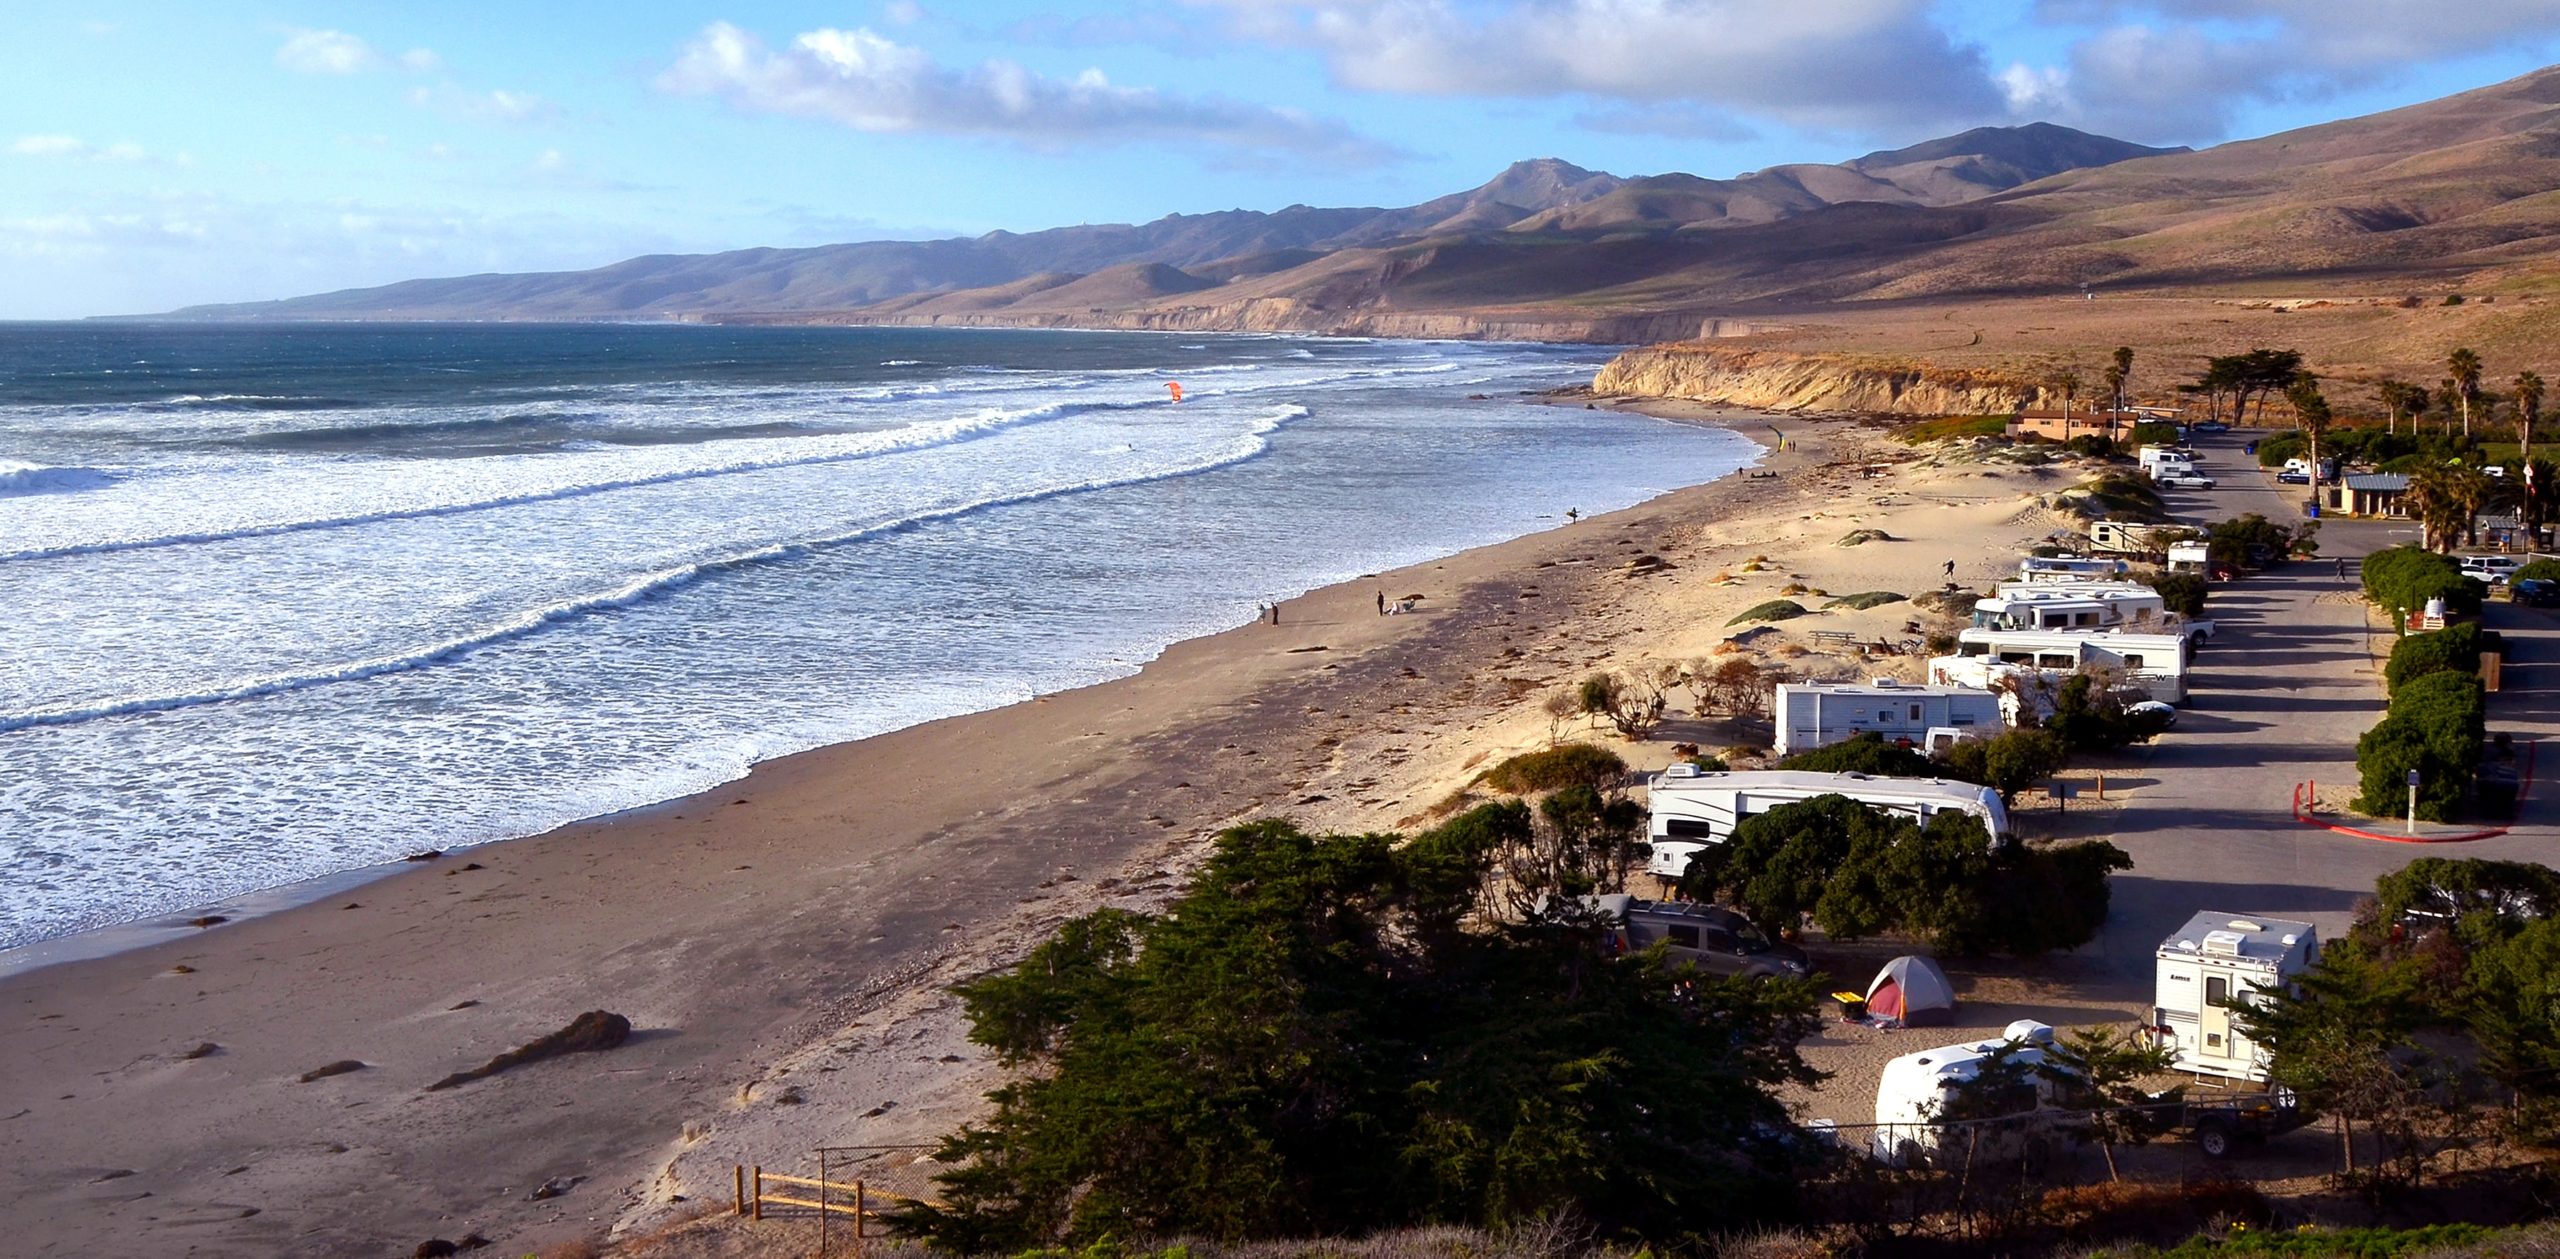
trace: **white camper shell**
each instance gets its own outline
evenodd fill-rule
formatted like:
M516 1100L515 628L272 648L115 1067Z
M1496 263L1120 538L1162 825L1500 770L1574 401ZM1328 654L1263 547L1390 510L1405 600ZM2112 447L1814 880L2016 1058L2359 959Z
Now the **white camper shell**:
M2156 955L2156 1029L2177 1050L2177 1069L2263 1083L2267 1078L2268 1054L2240 1031L2233 1008L2258 1004L2263 993L2280 989L2317 959L2318 945L2315 928L2306 922L2207 911L2199 913L2160 945Z
M2153 588L2133 583L2099 582L2023 582L2003 584L1992 597L1977 600L1972 620L1976 627L2003 629L2098 629L2163 623L2168 617L2164 598Z
M1986 786L1945 780L1878 777L1858 772L1758 771L1705 772L1683 762L1675 764L1649 781L1651 873L1670 880L1685 876L1690 858L1708 845L1725 842L1744 818L1785 805L1836 794L1886 812L1908 816L1924 824L1941 812L1960 811L1980 818L1996 844L2010 833L2010 822L1998 794Z
M2198 575L2209 575L2210 568L2208 546L2203 542L2181 542L2170 544L2166 554L2166 571L2173 573L2192 573Z
M2011 630L1970 627L1959 632L1956 656L1935 658L1930 665L1932 683L1971 684L1962 661L1971 658L2033 668L2041 672L2062 673L2093 667L2113 672L2156 699L2175 704L2184 702L2187 692L2186 679L2200 625L2187 624L2156 633L2072 630Z
M1776 688L1774 753L1781 756L1840 742L1869 731L1902 746L1922 745L1933 729L1950 728L1960 731L1998 726L2004 719L2001 697L1985 689L1956 686L1921 686L1879 677L1868 684L1782 683Z
M2031 1067L2044 1065L2055 1035L2052 1026L2029 1019L2008 1024L2001 1037L1926 1049L1894 1058L1885 1067L1878 1088L1870 1151L1874 1158L1897 1167L1923 1164L1946 1143L1961 1151L1966 1141L1953 1130L1940 1125L1949 1090L1977 1079L1985 1060L2007 1046L2016 1045L2012 1060ZM2057 1099L2058 1087L2043 1071L2030 1073L2033 1095L2014 1098L2014 1113L2031 1112Z
M2044 557L2029 556L2022 559L2019 568L2019 579L2024 582L2107 580L2120 578L2131 572L2131 565L2125 560L2066 556Z

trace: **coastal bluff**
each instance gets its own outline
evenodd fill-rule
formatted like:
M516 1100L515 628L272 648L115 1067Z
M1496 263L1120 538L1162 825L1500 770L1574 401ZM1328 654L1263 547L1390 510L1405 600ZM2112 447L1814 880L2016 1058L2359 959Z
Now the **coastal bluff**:
M1676 341L1630 350L1615 357L1595 375L1591 388L1598 395L1678 399L1772 411L1858 412L1921 416L2008 413L2042 398L2043 388L2024 377L1992 371L1941 367L1921 363Z

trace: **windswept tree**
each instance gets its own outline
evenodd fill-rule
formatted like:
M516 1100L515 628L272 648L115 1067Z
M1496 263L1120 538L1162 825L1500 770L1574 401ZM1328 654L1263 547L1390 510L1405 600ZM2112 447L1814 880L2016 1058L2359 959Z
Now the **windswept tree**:
M2115 407L2120 410L2127 404L2129 397L2123 386L2129 382L2135 357L2133 349L2128 346L2119 346L2112 352L2111 361L2115 382Z
M2521 448L2520 462L2529 465L2531 460L2531 447L2534 429L2538 421L2540 406L2544 395L2545 383L2537 373L2528 370L2520 373L2515 382L2515 397L2518 419L2518 429Z
M2472 404L2479 398L2482 364L2477 354L2467 348L2458 348L2447 357L2447 367L2461 415L2463 436L2467 438L2471 435Z

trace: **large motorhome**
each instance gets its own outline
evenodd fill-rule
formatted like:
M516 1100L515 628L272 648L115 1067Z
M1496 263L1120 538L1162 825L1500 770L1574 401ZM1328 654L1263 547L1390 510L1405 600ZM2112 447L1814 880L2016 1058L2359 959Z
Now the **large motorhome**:
M2262 1082L2267 1079L2268 1053L2250 1040L2233 1015L2236 1008L2255 1005L2317 960L2318 945L2315 927L2305 922L2202 911L2160 945L2156 955L2155 1028L2178 1053L2174 1065L2180 1070Z
M1912 747L1925 741L1932 730L1945 728L1988 735L2007 718L1999 695L1979 687L1914 685L1880 677L1869 684L1783 683L1776 688L1774 753L1782 756L1842 741L1870 731L1889 741Z
M2131 565L2126 560L2064 556L2042 557L2030 556L2022 559L2019 566L2019 579L2024 582L2065 582L2118 579L2131 572Z
M2148 691L2153 699L2183 704L2187 691L2186 678L2199 632L2195 625L2178 625L2156 633L2076 630L2016 630L1970 627L1959 632L1956 655L1930 661L1930 682L1945 685L1984 685L1975 675L1991 662L2023 666L2054 674L2094 668L2117 674L2126 684Z
M1976 602L1972 623L1977 627L2003 629L2096 629L2159 623L2167 617L2165 601L2155 589L2135 583L2105 582L2020 582L2002 584L1994 595Z
M1689 859L1706 846L1726 841L1744 818L1785 805L1829 795L1841 795L1874 808L1926 822L1942 812L1961 811L1981 819L1996 844L2010 833L2010 822L1998 794L1986 786L1945 780L1879 777L1857 772L1757 771L1703 771L1683 762L1666 769L1649 782L1651 873L1674 880L1685 874Z

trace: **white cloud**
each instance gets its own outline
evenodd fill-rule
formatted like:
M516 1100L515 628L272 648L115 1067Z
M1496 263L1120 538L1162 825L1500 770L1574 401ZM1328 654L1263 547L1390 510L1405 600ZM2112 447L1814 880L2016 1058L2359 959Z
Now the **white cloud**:
M1532 98L1577 94L1636 106L1689 101L1798 125L1852 130L1978 121L2002 115L2004 98L1979 47L1953 38L1933 20L1932 0L1514 0L1465 6L1455 0L1196 0L1224 11L1237 34L1319 51L1336 81L1362 90L1432 96Z
M65 157L82 155L89 149L85 142L73 136L57 134L19 136L11 145L11 153L22 156L47 157Z
M656 81L665 92L717 97L744 111L820 119L863 132L986 135L1047 147L1084 142L1170 142L1208 145L1261 154L1284 153L1355 163L1376 163L1399 155L1340 124L1299 111L1210 96L1187 96L1115 84L1097 68L1067 79L1041 75L1013 62L992 59L973 67L945 67L921 49L902 45L867 30L810 30L779 51L725 21L705 28Z
M532 164L534 171L547 173L561 171L568 166L567 160L561 150L553 147L541 152L534 160Z
M2519 45L2560 48L2560 6L2549 0L2112 0L2039 0L2035 15L2048 25L2090 27L2071 47L2066 65L2033 71L2044 91L2039 102L2057 119L2137 139L2207 141L2227 136L2237 110L2247 103L2315 99L2393 79L2418 64Z
M361 37L334 30L295 29L275 54L276 63L289 70L311 74L350 75L376 68L382 61L380 55Z
M448 81L411 88L406 96L411 104L453 116L482 121L523 122L546 120L558 114L557 107L537 94L503 89L476 91Z
M424 48L413 48L401 54L399 61L406 68L419 73L431 72L441 67L442 63L441 58L432 50Z
M917 0L890 0L882 9L884 18L895 25L913 26L924 18L925 12Z
M38 158L102 162L141 162L149 159L149 153L141 146L127 140L101 146L93 145L78 137L61 134L38 134L18 137L8 148L13 155Z

